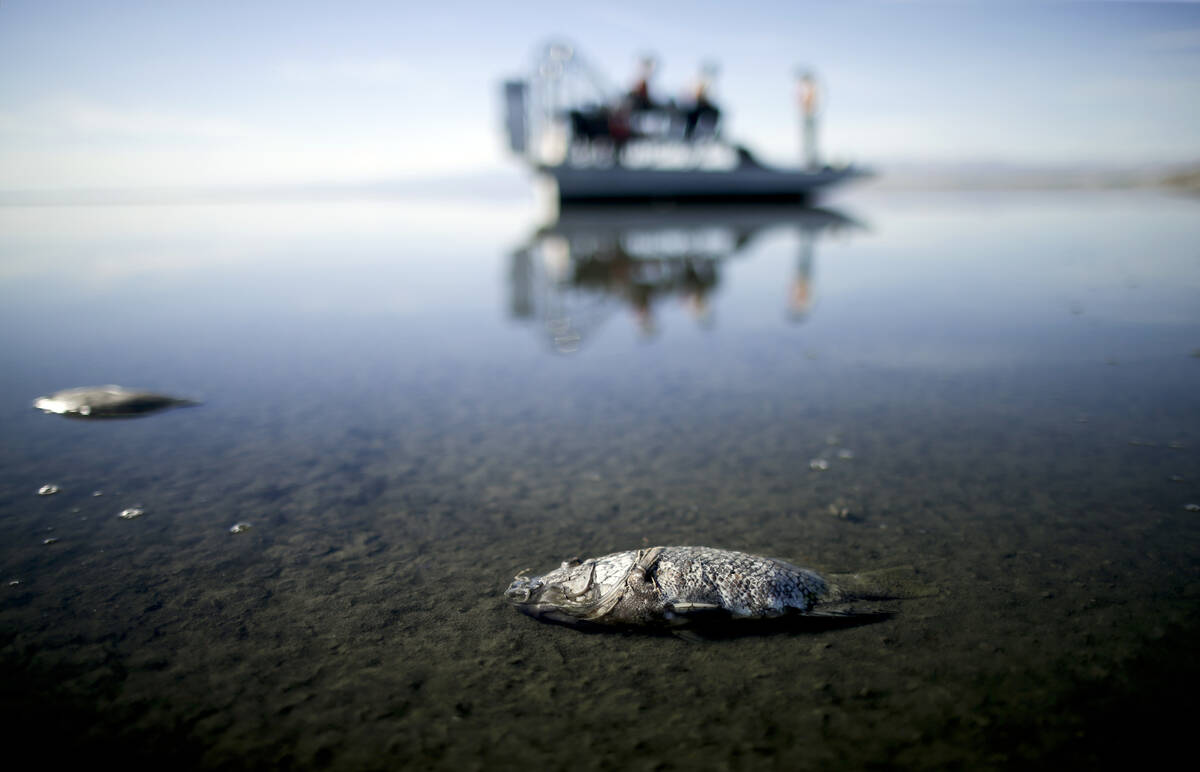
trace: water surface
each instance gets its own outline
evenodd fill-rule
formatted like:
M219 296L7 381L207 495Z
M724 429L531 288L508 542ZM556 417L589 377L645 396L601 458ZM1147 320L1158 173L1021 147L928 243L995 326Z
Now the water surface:
M524 202L361 200L0 207L0 573L0 650L6 727L51 757L224 768L781 768L1084 765L1123 755L1141 762L1178 742L1196 680L1199 515L1184 508L1200 501L1200 225L1195 201L1147 193L885 194L859 190L822 208L587 209L547 221ZM825 572L911 567L929 591L896 604L895 618L851 629L746 637L700 645L632 634L592 635L537 623L506 606L501 592L516 571L648 544L701 544L768 554ZM204 406L129 421L74 422L30 410L32 399L62 388L115 382L204 400ZM115 516L132 505L147 511L135 521Z

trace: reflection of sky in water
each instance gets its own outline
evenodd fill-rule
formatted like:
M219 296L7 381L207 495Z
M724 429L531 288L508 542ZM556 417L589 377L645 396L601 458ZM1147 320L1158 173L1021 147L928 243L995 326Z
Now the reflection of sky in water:
M314 356L329 366L373 362L374 371L510 362L544 369L548 346L536 320L511 318L512 251L537 239L535 220L524 207L455 202L350 202L86 207L8 207L0 211L6 238L0 258L4 359L19 363L6 378L34 379L41 390L109 380L184 386L204 369L208 389L258 361L275 363L283 373L303 372ZM754 230L741 249L721 220L656 230L652 216L625 234L610 223L586 238L619 237L638 254L670 253L690 244L709 253L737 253L715 264L717 278L702 322L679 294L653 298L654 334L644 335L629 300L595 286L574 291L606 309L569 366L589 372L650 346L654 362L713 370L753 348L780 358L821 362L820 367L877 366L940 370L1003 368L1023 362L1134 363L1159 357L1186 357L1196 345L1200 283L1194 203L1148 193L998 194L859 197L844 214L862 224L816 235L808 278L812 307L800 321L789 316L789 296L802 261L800 232L783 217ZM548 264L565 258L561 244L533 255Z
M818 298L801 336L827 358L916 366L981 367L1003 365L1015 360L1054 358L1074 359L1134 353L1123 349L1114 326L1128 332L1149 325L1166 326L1148 334L1155 339L1170 338L1172 326L1197 323L1196 293L1200 279L1192 246L1191 202L1107 195L1063 197L980 196L974 200L932 196L922 205L893 201L866 216L871 232L819 247L813 278ZM786 246L767 259L738 266L746 280L730 290L740 309L733 324L767 327L780 312L766 300L779 297L778 277L785 270Z
M154 282L156 293L142 302L182 295L224 306L248 305L261 310L276 308L403 312L435 303L458 305L457 297L471 297L481 251L493 252L495 239L504 237L505 225L522 216L519 210L508 212L487 208L449 209L443 204L354 202L350 203L79 207L11 207L1 212L9 236L0 275L10 282L28 280L60 297L74 290L95 296L132 290L146 282ZM265 282L274 288L270 293L259 292Z

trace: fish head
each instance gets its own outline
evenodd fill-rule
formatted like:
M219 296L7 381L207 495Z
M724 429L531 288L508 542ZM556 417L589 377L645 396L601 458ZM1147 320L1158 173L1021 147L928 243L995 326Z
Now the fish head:
M33 408L40 410L48 414L65 414L76 407L65 400L59 399L53 396L42 396L33 401Z
M600 590L595 580L595 561L570 560L563 563L560 567L540 576L527 577L523 572L515 577L505 593L505 598L523 612L541 620L573 625L582 623L584 617L593 611L600 596Z
M92 417L93 409L91 405L76 398L66 398L56 395L37 398L33 403L33 408L41 411L46 414L56 414L71 418L85 418Z
M84 387L61 390L50 395L37 398L33 403L33 408L48 414L55 414L71 417L89 417L108 401L125 396L126 390L115 384L106 386Z

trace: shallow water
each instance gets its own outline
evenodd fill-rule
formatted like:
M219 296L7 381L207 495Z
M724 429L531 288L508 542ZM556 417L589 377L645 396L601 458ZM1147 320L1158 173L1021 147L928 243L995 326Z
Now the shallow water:
M1200 516L1184 507L1200 501L1200 231L1196 201L1147 193L890 194L856 190L824 209L586 209L546 224L527 202L357 200L0 208L0 663L5 727L50 758L209 768L571 768L589 769L1074 766L1124 758L1143 763L1183 742L1196 675ZM915 570L923 588L886 621L845 629L745 636L703 644L625 633L595 635L538 623L506 606L501 593L516 571L647 544L702 544L767 554L821 571ZM125 421L72 421L31 411L32 399L66 387L115 383L204 400L204 406Z

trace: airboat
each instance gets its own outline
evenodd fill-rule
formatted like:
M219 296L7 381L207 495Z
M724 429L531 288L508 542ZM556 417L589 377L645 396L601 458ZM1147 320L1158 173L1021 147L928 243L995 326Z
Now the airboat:
M658 103L637 99L610 87L600 72L568 43L550 43L540 53L529 76L504 82L505 126L510 150L545 180L551 182L561 203L655 201L810 201L827 188L869 174L855 165L834 166L820 162L815 151L815 110L805 110L805 163L799 167L782 167L760 162L746 146L726 141L722 135L719 110L709 105Z

